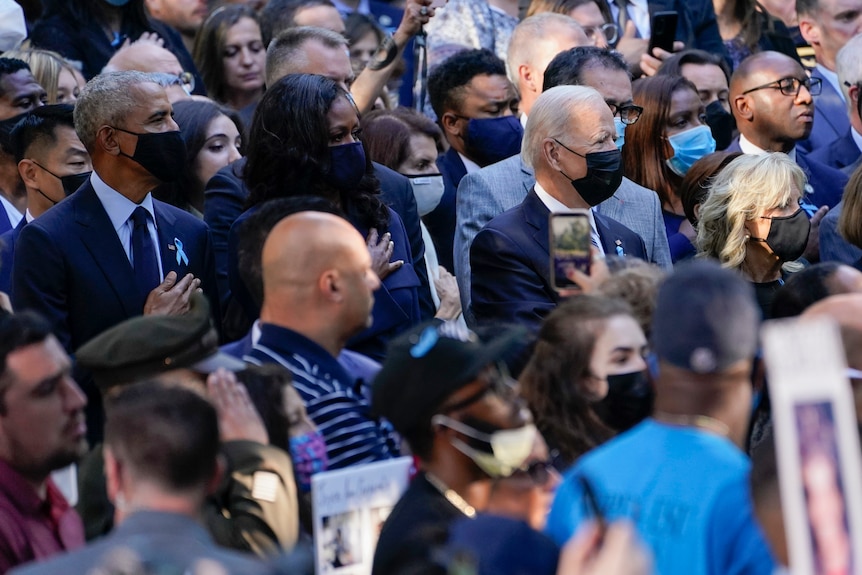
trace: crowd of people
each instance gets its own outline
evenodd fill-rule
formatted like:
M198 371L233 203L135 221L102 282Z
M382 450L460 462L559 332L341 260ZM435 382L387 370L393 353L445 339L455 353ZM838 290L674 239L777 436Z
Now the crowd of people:
M781 573L792 569L781 511L768 378L762 363L760 323L776 318L829 318L840 326L857 410L862 404L862 63L862 0L395 0L0 0L0 573L313 573L314 475L410 456L414 467L409 485L382 524L371 569L374 575L410 573L603 575ZM554 217L581 217L577 265L557 265ZM673 49L650 43L656 14L676 13ZM815 535L825 573L850 573L850 565Z

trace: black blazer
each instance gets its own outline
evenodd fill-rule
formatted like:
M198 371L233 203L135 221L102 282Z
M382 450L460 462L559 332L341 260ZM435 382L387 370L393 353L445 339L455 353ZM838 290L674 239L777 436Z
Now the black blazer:
M537 331L544 317L559 303L559 296L551 284L549 254L549 211L532 188L523 203L494 218L479 233L473 241L470 251L471 269L471 307L477 323L520 323ZM641 237L621 224L594 211L593 215L605 254L617 254L619 246L625 255L647 260L645 245Z

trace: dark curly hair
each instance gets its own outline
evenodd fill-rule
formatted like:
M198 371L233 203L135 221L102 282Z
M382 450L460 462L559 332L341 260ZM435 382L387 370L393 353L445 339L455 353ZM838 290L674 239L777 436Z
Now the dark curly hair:
M256 110L250 131L246 165L243 174L244 180L250 192L246 207L250 208L268 200L299 195L311 195L323 197L342 209L354 225L386 229L390 223L388 209L380 198L380 185L374 174L372 162L366 154L366 171L356 190L342 192L327 183L323 176L330 168L328 114L336 98L344 98L352 103L352 98L331 79L311 74L291 74L279 80L266 91Z
M605 322L612 317L632 314L630 307L623 301L595 295L580 295L572 298L559 305L545 320L540 330L530 359L519 378L522 391L536 420L537 426L551 447L559 451L560 457L567 465L574 463L581 455L612 437L615 432L601 420L582 391L583 382L592 376L590 362L596 342Z
M476 76L485 75L498 75L507 76L504 62L489 50L484 49L460 51L433 68L428 79L428 93L431 106L438 118L442 118L445 111L452 109L459 109L464 89Z

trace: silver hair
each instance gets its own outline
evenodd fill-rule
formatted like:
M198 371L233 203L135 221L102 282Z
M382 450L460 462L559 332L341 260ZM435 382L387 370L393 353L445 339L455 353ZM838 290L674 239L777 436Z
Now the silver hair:
M83 89L75 105L74 120L76 133L87 150L92 154L95 148L97 132L104 125L116 126L123 123L125 119L139 104L135 97L132 88L140 84L153 83L164 86L165 79L158 75L134 71L122 71L101 74L90 80Z
M848 107L852 114L856 113L854 105L849 96L850 87L858 83L862 82L862 59L859 55L862 51L862 32L851 38L838 53L836 59L836 71L838 75L838 79ZM851 86L844 85L845 82L849 83Z
M608 107L601 95L593 87L565 85L555 87L545 91L537 98L529 114L522 143L521 156L523 162L535 170L543 154L543 141L547 138L561 139L565 137L571 118L592 109L599 109Z
M569 28L583 33L583 28L572 18L566 15L552 12L544 12L528 17L517 24L512 33L508 47L506 61L507 75L514 86L518 88L518 68L524 64L533 65L537 46L543 42L553 40L550 36L551 31L554 27Z

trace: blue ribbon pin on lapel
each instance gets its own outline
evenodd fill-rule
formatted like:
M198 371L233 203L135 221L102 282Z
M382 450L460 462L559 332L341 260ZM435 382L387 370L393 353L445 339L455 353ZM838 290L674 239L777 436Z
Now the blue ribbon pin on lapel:
M623 249L621 240L617 239L615 242L615 250L617 255L621 257L625 256L625 253Z
M181 240L175 237L174 241L176 248L177 252L176 257L178 265L182 263L182 264L186 265L190 264L188 258L183 249L183 244Z

